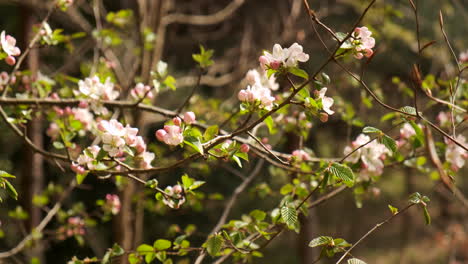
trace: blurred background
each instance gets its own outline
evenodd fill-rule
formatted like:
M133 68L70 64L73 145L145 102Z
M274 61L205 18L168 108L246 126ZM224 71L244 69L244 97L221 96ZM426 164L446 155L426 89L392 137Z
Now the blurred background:
M112 0L94 1L76 0L67 12L53 12L49 22L53 29L62 28L65 35L84 31L84 36L56 46L34 48L23 67L53 77L63 74L81 79L89 75L96 47L93 29L98 26L109 30L105 38L111 54L101 54L99 67L117 69L112 76L122 91L127 91L138 81L148 82L153 63L162 60L168 63L170 72L177 79L176 92L162 91L155 100L155 105L175 110L196 83L197 73L191 54L198 52L200 44L214 51L214 64L202 78L201 87L191 104L199 119L211 124L220 123L238 108L237 93L246 86L244 76L249 69L258 68L258 58L265 49L270 51L275 42L287 47L295 42L301 43L311 59L302 67L312 73L326 60L327 54L314 32L301 0ZM457 264L468 263L468 225L467 210L439 182L427 160L416 166L388 166L373 187L366 190L348 190L314 209L301 220L303 227L300 233L285 232L262 251L264 258L254 258L253 263L312 263L320 252L307 247L308 242L319 235L342 237L352 244L376 224L389 216L388 204L402 208L406 203L408 195L417 191L431 198L429 210L434 222L426 227L420 210L412 210L375 232L353 251L353 255L373 264L408 263L444 263ZM198 226L191 240L192 246L199 246L216 223L228 199L241 180L236 174L247 176L259 161L255 157L240 171L231 163L199 161L157 176L161 185L172 184L186 171L190 176L208 181L204 188L206 196L188 207L175 211L156 205L143 189L128 183L119 186L90 177L66 199L64 210L80 206L91 212L96 206L95 201L104 197L106 193L118 193L123 203L121 214L106 222L89 223L83 244L73 239L62 241L48 239L4 263L30 263L31 256L36 256L44 263L64 263L73 256L101 256L115 241L132 248L144 242L151 243L157 238L167 237L190 224ZM436 79L447 80L456 74L456 65L444 41L439 25L439 9L444 13L445 28L457 55L468 49L468 2L464 0L414 0L419 10L421 42L437 41L418 57L414 15L408 0L378 0L361 24L370 28L376 39L376 54L369 64L349 58L344 61L352 71L358 73L365 69L365 81L387 104L397 107L413 104L409 85L411 67L415 63L421 63L423 78L430 74ZM20 194L19 202L7 198L0 206L1 233L0 250L4 251L14 246L45 214L44 207L34 206L33 198L47 190L67 183L74 175L69 172L64 173L52 162L33 154L4 124L0 122L0 169L18 176L13 182ZM325 123L313 123L303 144L319 157L342 157L344 148L362 131L364 124L385 130L393 125L380 119L387 111L375 103L360 86L334 64L329 64L324 70L332 79L328 92L335 98L335 114ZM286 173L264 164L260 173L240 197L228 219L236 219L256 208L268 211L276 206L281 198L280 189L289 179ZM24 50L33 25L41 22L52 1L40 0L0 0L0 28L17 38L19 47ZM336 31L347 32L370 1L360 0L315 0L308 3L321 21ZM174 159L182 153L173 154L157 145L153 133L166 120L159 117L142 115L137 123L150 142L159 159ZM45 132L48 125L44 119L35 119L28 124L27 133L38 144L51 149L51 143ZM110 13L123 9L133 10L133 16L121 27L112 26L105 18ZM269 142L277 151L290 152L290 143L282 132L269 137ZM435 122L437 113L448 109L431 103L423 97L419 104L425 107L425 115ZM464 194L468 194L467 167L454 174L456 184ZM10 217L19 203L29 217ZM321 35L330 47L334 41L320 28ZM446 89L435 82L433 92ZM48 228L52 234L59 224L54 222ZM181 258L179 263L192 263L193 259ZM110 65L112 58L117 58L119 65ZM336 261L324 259L318 263L332 263ZM0 70L11 71L4 63ZM141 49L142 37L147 47ZM389 133L397 138L398 130ZM96 11L101 19L95 20ZM468 135L463 128L461 134Z

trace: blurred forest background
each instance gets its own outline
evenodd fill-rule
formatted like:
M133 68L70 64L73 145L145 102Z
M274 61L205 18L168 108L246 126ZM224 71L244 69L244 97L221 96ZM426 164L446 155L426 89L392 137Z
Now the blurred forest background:
M103 27L108 27L104 19L107 13L123 9L133 9L133 22L120 32L123 43L111 47L115 56L119 59L121 75L115 79L124 90L134 85L134 76L147 81L151 58L166 61L177 82L177 92L158 95L155 105L174 110L196 82L196 69L191 55L199 50L199 44L214 50L214 64L202 79L202 87L192 103L199 119L219 123L238 107L237 92L246 85L243 79L248 69L256 68L262 49L270 49L276 43L288 46L295 42L300 43L311 58L304 68L311 73L326 59L327 54L315 35L301 0L103 0L99 6ZM434 179L432 171L413 168L385 167L384 174L374 187L364 193L353 193L350 189L312 210L307 218L301 219L303 226L300 234L285 232L264 250L264 258L255 258L254 263L310 263L319 253L306 246L310 240L320 235L339 236L352 243L389 215L388 204L404 207L409 194L417 191L432 198L429 208L434 223L426 227L421 211L413 210L396 219L363 242L353 253L369 263L376 264L405 263L468 263L468 212ZM412 64L419 61L424 75L431 74L436 78L446 79L453 75L456 67L443 39L438 20L439 10L443 10L446 30L457 54L468 49L468 2L464 0L415 0L418 6L422 42L437 41L418 59L413 10L407 0L379 0L361 23L373 30L377 42L376 55L367 67L366 78L372 89L390 105L398 107L413 104L407 88ZM73 256L99 256L116 241L131 247L158 237L170 236L176 225L184 229L190 222L197 226L194 245L199 245L216 223L227 200L205 199L201 205L205 210L182 209L177 211L151 207L152 202L140 199L143 189L133 186L118 190L123 204L122 212L113 221L87 228L86 245L80 246L73 238L61 243L45 242L34 250L45 263L64 263ZM4 238L0 239L0 249L4 251L15 245L27 231L37 224L44 212L32 205L33 195L42 193L50 184L65 184L74 174L61 172L56 165L31 153L5 124L0 123L0 168L18 176L13 182L20 192L19 202L30 217L23 221L12 220L8 215L18 204L10 198L0 204L0 220ZM387 112L377 104L354 82L335 65L331 63L324 71L333 79L329 90L335 98L337 113L326 123L314 123L304 144L320 157L341 157L345 146L361 132L363 124L388 129L392 125L379 119ZM46 75L67 74L80 79L87 76L96 44L91 31L96 25L92 1L76 0L71 10L53 13L49 23L54 28L63 28L65 33L85 32L86 36L65 45L34 49L25 65ZM39 23L46 14L48 0L0 0L0 28L17 37L20 49L24 50L32 25ZM228 198L239 183L234 164L222 163L208 164L202 161L194 163L159 176L161 184L174 182L173 178L187 172L193 177L207 180L204 191L214 196ZM229 218L237 218L255 208L272 209L280 198L279 189L287 180L287 175L264 164L260 174L241 196ZM352 25L369 1L357 0L314 0L309 3L320 19L334 30L344 32ZM65 201L68 208L80 201L88 208L95 206L94 202L110 192L117 192L116 188L106 182L90 178ZM46 122L39 120L29 123L28 132L35 142L47 147L51 142L45 134ZM145 117L139 121L141 131L155 142L153 132L164 120ZM144 30L155 33L155 47L134 53ZM284 134L279 133L270 139L269 143L282 152L292 151ZM220 10L227 11L218 17L188 23L174 14L202 15L219 14ZM466 194L468 189L466 165L455 178L458 187ZM433 121L443 107L429 105L426 113ZM349 60L350 67L358 73L361 61ZM246 176L256 163L252 162L240 171ZM321 30L319 31L331 45L332 40ZM159 159L169 154L159 150ZM147 22L139 19L146 12ZM323 259L320 263L335 263ZM23 263L20 255L16 263ZM422 98L421 107L427 103ZM391 135L399 134L396 129Z

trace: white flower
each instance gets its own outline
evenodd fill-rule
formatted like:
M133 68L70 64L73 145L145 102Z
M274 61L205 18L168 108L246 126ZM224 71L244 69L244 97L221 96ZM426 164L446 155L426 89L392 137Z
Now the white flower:
M180 127L175 125L167 125L163 127L165 128L164 129L160 129L156 131L156 136L158 140L162 141L166 144L175 146L180 144L183 142L184 138Z
M319 91L319 99L322 99L322 103L323 111L330 115L334 114L334 111L329 108L334 104L334 99L330 97L324 96L327 90L326 86Z
M16 40L14 37L5 34L5 31L2 31L0 35L0 40L3 51L9 56L19 56L21 53L20 49L17 47L16 46Z
M468 152L450 140L449 139L445 139L447 146L445 154L445 157L446 161L450 163L454 171L457 171L464 166L466 158L467 160L468 158ZM459 135L456 138L457 142L458 142L465 146L468 146L465 136Z
M139 164L141 168L145 169L149 169L153 166L151 166L151 162L154 160L155 156L155 154L151 152L144 152L139 155L136 157L140 159L140 164Z
M370 137L361 133L352 143L352 147L347 146L344 150L344 154L347 155L359 147L364 146L357 150L350 156L345 159L351 163L355 163L361 160L363 168L362 167L361 174L362 176L367 177L374 175L378 175L382 174L384 166L383 160L385 159L385 155L390 152L384 145L379 143L375 140L369 143ZM362 146L367 143L368 145Z
M285 67L296 67L298 62L305 62L309 60L309 55L303 52L303 47L297 43L293 43L289 48L283 48L278 44L274 44L272 53L270 53L265 51L263 56L260 59L261 65L263 69L266 69L266 65L273 69L277 69L282 65Z
M260 103L260 107L265 109L270 110L273 105L273 103L275 99L271 94L271 90L265 87L258 83L256 83L252 86L248 86L246 89L242 90L238 93L238 97L240 101L253 103L254 102L259 101Z
M416 135L416 133L414 129L409 123L405 123L401 129L400 130L400 137L404 139L408 139L412 136Z
M114 91L114 85L108 77L105 82L101 83L98 77L86 78L87 79L78 81L79 91L74 93L78 95L81 94L87 98L92 99L91 106L92 110L97 114L107 114L107 108L103 107L99 100L112 100L116 99L119 95L119 91Z
M260 72L255 69L253 69L248 71L245 78L248 84L250 85L254 85L255 83L259 83L265 87L266 87L274 91L278 90L279 86L280 85L276 82L276 78L273 75L268 78L266 72L262 70L261 74Z

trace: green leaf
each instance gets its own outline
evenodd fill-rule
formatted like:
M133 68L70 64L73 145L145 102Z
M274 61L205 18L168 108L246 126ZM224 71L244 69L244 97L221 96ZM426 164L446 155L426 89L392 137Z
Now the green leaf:
M139 264L141 263L141 259L140 258L135 255L137 254L132 253L130 254L129 255L128 260L130 264Z
M356 258L351 258L353 259L348 259L347 264L367 264L367 263L361 260Z
M270 134L273 134L274 132L274 122L271 116L268 116L264 121L268 128Z
M208 141L212 139L218 134L219 130L219 129L217 125L213 125L213 126L208 127L205 131L203 135L203 139L206 141Z
M0 170L0 178L16 178L15 176L8 173L4 171Z
M300 77L304 79L308 79L309 78L308 73L301 69L296 67L292 67L294 68L289 68L289 72L294 75Z
M185 141L184 139L184 142L193 148L198 152L203 155L204 154L204 150L199 138L189 137L187 137Z
M141 244L141 245L137 247L137 252L143 255L145 254L154 252L154 248L151 246L147 244Z
M234 155L233 157L232 155L232 158L237 164L241 169L242 167L242 163L240 159L238 159L240 158Z
M411 194L409 198L409 202L413 204L419 204L421 201L421 194L418 193L418 192L414 192L416 193Z
M221 235L220 234L216 234L212 236L207 240L206 245L207 252L212 256L216 256L220 251L223 244L223 239Z
M298 217L296 209L292 206L290 205L286 205L280 208L282 209L280 210L282 219L290 229L294 229L298 223Z
M314 239L309 243L309 247L314 247L325 246L331 244L333 242L333 238L329 236L321 236Z
M158 187L158 180L156 179L151 179L149 180L145 183L146 188L147 187L152 188L154 189Z
M153 247L157 250L164 250L168 249L172 246L172 242L168 240L163 239L159 239L154 242Z
M183 186L185 189L189 189L192 185L194 183L194 179L190 178L187 174L184 174L181 178Z
M397 145L394 139L386 135L383 135L383 136L379 138L379 142L384 145L385 145L385 147L391 151L393 152L391 153L396 153L397 149Z
M10 197L11 197L16 200L18 199L18 194L15 188L14 187L9 181L5 180L4 179L4 183L5 183L7 188L6 189Z
M392 214L394 215L398 213L398 208L391 206L393 205L388 205L389 208Z
M409 106L405 106L400 109L403 112L407 113L411 115L416 115L416 109L413 107Z
M331 174L340 179L349 187L351 187L354 185L355 177L352 170L347 166L342 164L337 163L333 163L330 169Z
M196 181L190 186L189 190L194 190L200 187L204 184L205 184L205 181Z
M83 182L86 177L88 173L89 172L86 172L82 174L76 174L76 180L78 185L79 185Z
M112 248L112 256L120 256L124 254L125 252L123 248L116 243L115 242Z
M430 225L431 223L431 218L429 213L427 209L427 206L423 206L423 211L425 219L425 221L426 225Z
M255 210L251 211L249 215L253 217L255 220L259 221L263 221L266 217L266 213L263 211L257 209Z
M55 142L54 140L53 145L56 149L63 149L65 146L64 147L63 143L56 141Z
M383 132L379 129L373 127L367 126L363 128L363 133L369 134L370 133L381 133Z

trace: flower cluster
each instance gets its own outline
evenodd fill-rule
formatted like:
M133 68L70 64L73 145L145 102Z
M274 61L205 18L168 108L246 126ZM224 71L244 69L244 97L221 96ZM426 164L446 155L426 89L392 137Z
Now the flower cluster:
M85 223L83 219L80 217L76 216L74 217L70 217L67 219L67 223L65 226L61 226L57 231L59 240L64 240L68 237L71 237L75 235L84 235L85 233Z
M400 130L400 137L398 141L396 142L398 147L401 147L406 144L409 140L409 139L415 135L416 135L416 131L414 129L409 123L405 123Z
M72 171L73 171L78 174L84 174L86 171L86 166L89 170L93 170L97 169L97 159L98 155L101 150L101 149L98 145L94 145L85 149L85 151L78 157L77 162L73 162L71 166Z
M355 58L360 59L361 59L365 56L366 57L370 57L374 54L373 53L372 47L373 49L375 45L375 40L372 36L371 38L372 32L366 27L357 27L352 34L353 39L352 43L354 47L354 54Z
M368 144L362 147L357 150L346 159L348 161L354 163L358 162L359 160L362 162L362 166L361 175L365 177L382 175L384 166L383 160L384 161L389 150L383 145L374 140ZM352 147L348 146L344 149L344 154L347 155L351 153L354 150L370 141L370 137L361 133L352 143Z
M114 85L108 77L105 82L101 84L99 77L95 76L87 79L78 81L79 91L75 91L75 95L81 95L88 99L92 99L91 106L92 110L97 114L101 114L106 115L108 111L98 100L114 100L119 96L119 92L114 90Z
M120 211L121 207L121 203L118 195L112 194L106 194L105 201L104 205L103 203L103 208L104 210L109 212L114 215L117 215Z
M451 165L452 170L457 171L464 166L465 162L468 158L468 152L450 140L446 138L445 137L445 142L447 146L445 153L445 157L446 161L450 163ZM456 138L457 142L458 142L465 146L468 146L465 136L459 135Z
M293 43L289 48L283 48L278 44L273 45L273 52L271 53L264 51L264 53L259 59L261 66L264 70L269 68L275 70L279 69L281 66L286 68L293 67L297 66L298 62L305 62L309 60L309 55L303 52L303 47L297 43Z
M252 103L254 104L258 102L260 107L269 110L271 109L276 98L271 95L271 90L268 88L263 86L259 83L255 83L255 84L251 86L247 86L247 88L240 91L239 91L238 95L238 99L243 102Z
M0 40L2 49L4 53L6 53L7 57L5 58L5 62L10 65L14 65L16 62L15 56L19 56L21 54L21 50L17 47L16 46L16 39L10 35L6 35L5 31L2 31L0 35Z
M53 107L54 110L58 117L65 118L70 118L68 119L79 121L81 124L81 128L79 131L80 135L83 136L85 132L91 130L94 121L94 117L92 113L86 108L76 108L64 107L66 108ZM60 128L56 122L51 122L48 129L47 128L46 134L53 139L57 139L60 133ZM52 98L57 99L53 95Z
M310 155L306 152L303 150L294 150L292 153L292 159L293 157L295 161L307 161L311 159Z
M142 83L138 83L132 90L131 88L130 95L136 100L140 100L146 98L152 99L154 95L153 95L151 87Z
M265 71L261 69L261 74L257 69L253 69L248 71L245 77L245 79L249 85L261 84L263 86L270 89L270 90L274 91L278 90L279 86L274 75L268 77Z
M182 124L182 120L178 117L172 119L173 125L165 125L163 129L160 129L156 131L155 135L158 140L166 144L175 146L181 144L184 140ZM196 120L196 115L192 112L186 112L183 117L184 123L187 125L192 125Z
M173 185L175 186L168 186L164 191L165 195L163 195L163 203L171 208L178 209L186 201L184 193L182 186L178 185Z

